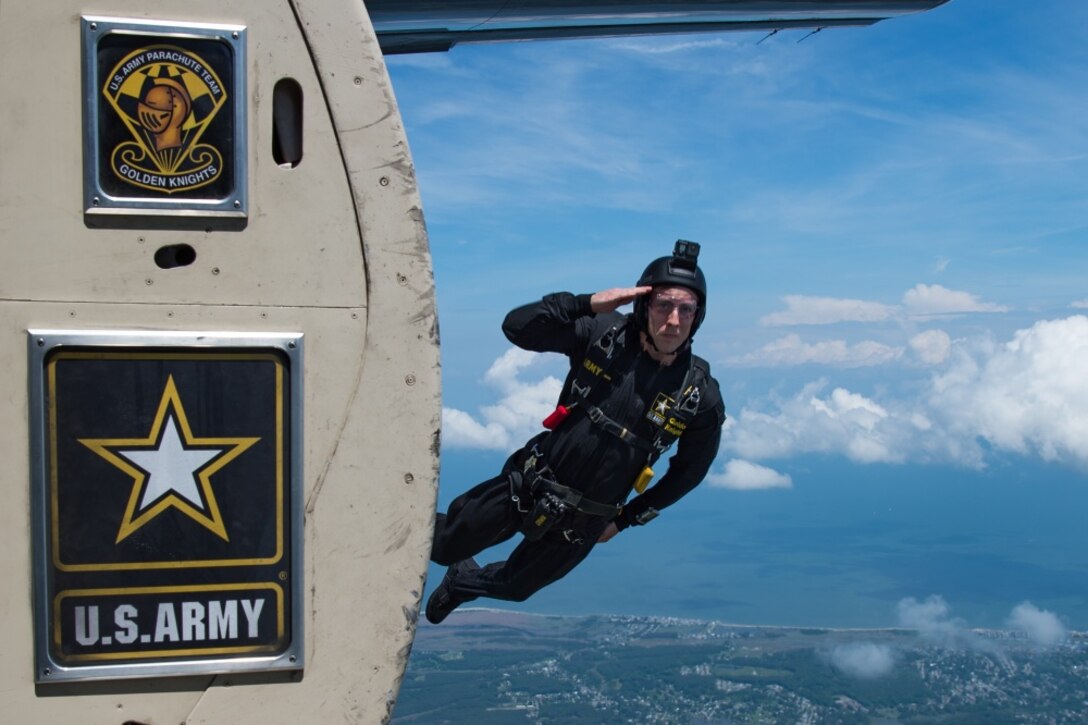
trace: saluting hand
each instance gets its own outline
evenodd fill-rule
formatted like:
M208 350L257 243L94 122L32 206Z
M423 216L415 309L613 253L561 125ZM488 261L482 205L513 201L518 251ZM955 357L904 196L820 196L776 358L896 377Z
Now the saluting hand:
M637 287L608 289L593 294L591 298L591 307L594 313L604 313L613 311L622 306L631 303L638 297L652 291L652 286L639 286Z

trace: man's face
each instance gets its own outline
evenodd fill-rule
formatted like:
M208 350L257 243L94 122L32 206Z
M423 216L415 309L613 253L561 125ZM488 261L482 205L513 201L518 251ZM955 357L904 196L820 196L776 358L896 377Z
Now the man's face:
M659 287L650 292L648 303L649 315L649 334L658 350L664 353L673 353L688 339L698 308L698 299L692 291L682 287Z

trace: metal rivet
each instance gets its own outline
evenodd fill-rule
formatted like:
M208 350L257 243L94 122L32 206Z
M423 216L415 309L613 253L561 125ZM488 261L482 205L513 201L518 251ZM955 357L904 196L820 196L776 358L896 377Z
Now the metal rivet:
M212 275L219 275L220 273L220 268L216 267L213 267L211 271Z
M407 277L403 274L399 273L396 275L397 281L400 285L407 285Z
M240 200L235 200L233 203L233 207L237 209L241 207L241 203Z
M97 30L97 23L93 22L89 24L89 26L92 31L95 30Z
M289 341L288 344L288 348L291 349L295 349L296 347L296 342L294 341Z
M99 197L93 197L92 201L92 205L94 206L98 206L100 205L100 201Z
M148 278L146 279L145 280L145 284L149 286L153 284L153 280L149 278Z
M354 77L353 81L356 86L361 86L363 82L363 78L359 76L355 76L357 77Z
M43 338L38 338L37 343L38 347L42 347L46 344ZM48 669L47 672L48 674Z
M405 376L405 381L407 385L414 385L416 381L414 374L409 374Z
M380 185L383 186L388 186L390 182L389 178L387 177L381 177L379 181Z
M239 39L240 35L237 31L236 31L232 33L232 38L235 39Z
M414 482L414 477L412 473L407 473L404 475L404 479L405 483L410 484Z

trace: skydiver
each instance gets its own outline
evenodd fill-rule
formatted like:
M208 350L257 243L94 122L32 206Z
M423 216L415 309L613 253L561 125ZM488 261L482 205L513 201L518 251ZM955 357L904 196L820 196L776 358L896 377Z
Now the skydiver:
M532 351L565 353L571 363L556 410L543 422L546 429L509 457L500 474L455 498L445 514L437 513L430 560L449 569L426 603L425 615L436 625L462 604L483 597L520 602L572 571L598 543L606 542L631 525L644 525L701 483L717 454L725 411L717 382L710 374L709 365L691 352L692 338L705 318L707 295L705 276L697 264L699 245L679 239L672 256L658 258L647 266L635 287L607 289L593 294L555 293L509 312L502 329L513 345ZM524 537L507 559L480 567L472 557L520 532ZM663 476L648 488L655 462L675 442L678 447ZM616 310L633 301L633 313L623 315Z

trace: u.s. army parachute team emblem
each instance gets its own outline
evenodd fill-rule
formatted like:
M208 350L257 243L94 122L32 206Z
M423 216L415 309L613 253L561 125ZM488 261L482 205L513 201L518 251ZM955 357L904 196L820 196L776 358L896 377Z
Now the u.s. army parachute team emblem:
M122 58L109 74L102 91L134 139L120 143L110 153L110 166L119 179L136 187L168 194L198 188L214 182L223 172L223 153L213 145L200 142L201 137L227 99L226 90L214 70L196 54L174 46L158 45L136 50Z

